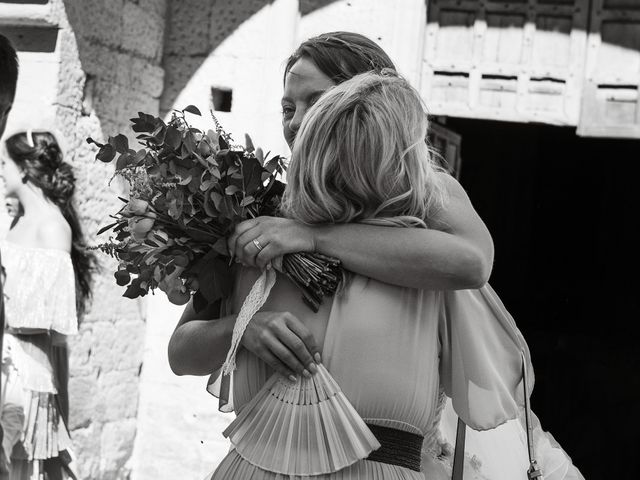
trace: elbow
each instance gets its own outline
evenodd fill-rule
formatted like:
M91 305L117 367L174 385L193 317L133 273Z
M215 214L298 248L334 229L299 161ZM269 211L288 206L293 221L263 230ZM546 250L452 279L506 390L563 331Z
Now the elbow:
M483 252L473 249L461 258L461 264L458 278L460 283L459 289L479 289L486 285L491 274L493 264L491 255L485 255Z
M175 338L174 334L169 341L168 350L168 359L170 368L175 375L180 376L186 375L187 373L183 366L183 362L180 361L180 350L178 345L179 341Z

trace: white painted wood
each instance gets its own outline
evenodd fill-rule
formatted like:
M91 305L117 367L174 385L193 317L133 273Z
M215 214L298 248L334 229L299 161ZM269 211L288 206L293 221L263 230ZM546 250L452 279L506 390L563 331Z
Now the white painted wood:
M582 102L582 110L577 134L585 136L640 138L640 2L633 0L592 0L591 20L586 65L586 80Z
M491 1L476 2L463 0L430 0L428 4L421 91L433 114L523 122L543 122L561 125L578 125L586 44L587 10L584 0L525 0L510 3Z

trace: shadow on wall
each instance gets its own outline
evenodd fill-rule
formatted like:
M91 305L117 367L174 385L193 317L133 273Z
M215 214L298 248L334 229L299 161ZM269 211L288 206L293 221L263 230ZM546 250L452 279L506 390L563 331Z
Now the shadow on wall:
M142 0L122 0L109 2L68 0L63 1L69 24L75 36L82 70L85 74L82 115L90 115L93 111L99 119L105 136L126 129L131 112L139 110L157 113L159 100L163 86L163 74L161 66L167 9L167 0L156 1Z
M174 104L176 98L210 55L241 25L264 7L271 4L274 0L239 0L235 2L201 2L197 1L179 2L170 0L166 27L167 31L163 61L165 72L164 90L160 107L161 114L165 114ZM299 5L300 14L304 16L338 0L300 0ZM292 30L296 26L291 25Z

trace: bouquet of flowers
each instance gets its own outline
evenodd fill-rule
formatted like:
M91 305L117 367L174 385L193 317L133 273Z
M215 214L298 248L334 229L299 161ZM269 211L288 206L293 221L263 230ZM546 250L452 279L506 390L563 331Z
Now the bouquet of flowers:
M100 147L95 158L106 163L115 162L116 174L124 179L130 187L130 199L120 198L125 205L112 216L113 222L101 229L98 234L109 231L113 234L108 241L96 247L118 259L120 265L114 276L118 285L126 286L124 297L133 298L145 295L156 287L165 292L172 303L185 305L192 296L196 311L229 295L232 286L231 271L232 260L227 247L227 239L239 222L262 215L277 215L284 184L277 179L286 170L281 156L264 155L261 149L254 148L248 135L244 146L236 145L213 116L215 129L205 132L189 125L185 114L202 115L196 107L190 105L181 111L175 111L168 123L155 116L140 112L131 122L142 148L135 150L130 148L126 135L111 136L104 145L88 137L87 141ZM316 312L324 296L334 294L342 275L339 261L317 253L297 253L284 256L282 264L284 273L301 289L304 301Z

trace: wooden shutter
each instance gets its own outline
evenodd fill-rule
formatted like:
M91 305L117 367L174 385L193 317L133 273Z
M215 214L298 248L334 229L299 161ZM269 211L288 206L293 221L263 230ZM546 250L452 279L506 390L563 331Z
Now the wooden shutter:
M428 141L430 146L436 151L441 164L447 169L450 174L459 180L461 168L461 136L453 131L432 120L429 125Z
M640 138L640 0L592 0L590 28L587 55L586 74L581 115L578 130L578 135L589 136Z
M523 122L541 122L563 125L578 125L587 34L588 4L587 0L520 0L502 1L430 0L428 4L421 91L432 114Z

